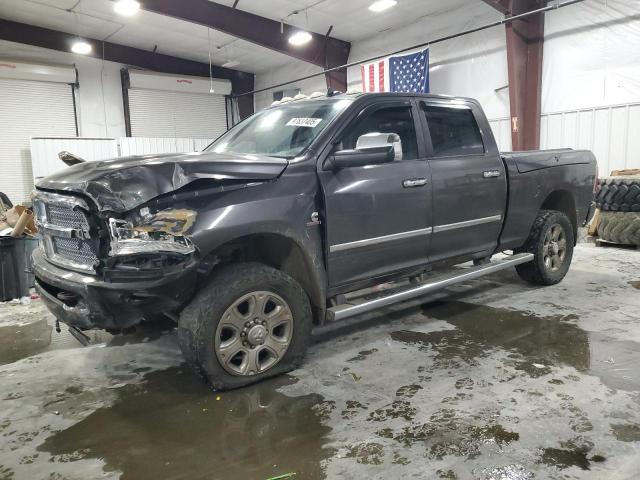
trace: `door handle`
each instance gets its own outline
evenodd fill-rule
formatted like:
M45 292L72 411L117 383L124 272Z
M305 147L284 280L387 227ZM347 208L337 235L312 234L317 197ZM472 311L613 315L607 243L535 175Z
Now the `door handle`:
M404 188L408 188L417 187L423 186L427 184L427 179L425 178L415 178L413 179L407 179L403 180L402 184Z
M498 170L489 170L483 172L483 178L495 178L500 176L501 174L502 173Z

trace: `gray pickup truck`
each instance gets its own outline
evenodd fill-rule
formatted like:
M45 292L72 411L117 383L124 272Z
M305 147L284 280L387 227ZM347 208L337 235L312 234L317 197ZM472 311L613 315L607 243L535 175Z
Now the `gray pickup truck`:
M525 281L549 286L562 280L570 265L578 227L586 222L596 179L596 160L590 151L560 150L499 153L487 119L476 100L432 95L394 94L327 94L274 105L241 122L199 153L150 155L81 163L40 181L33 201L43 242L33 255L37 289L50 310L82 342L84 330L98 328L121 332L154 315L163 314L177 321L179 342L186 358L217 389L239 387L292 369L300 364L312 333L366 312L513 266ZM353 293L386 282L398 283L376 296ZM491 260L492 255L506 251L511 254Z

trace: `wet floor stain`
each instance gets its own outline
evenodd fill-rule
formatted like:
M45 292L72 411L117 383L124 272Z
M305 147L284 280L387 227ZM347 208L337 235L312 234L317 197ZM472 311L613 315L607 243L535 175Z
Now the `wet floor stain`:
M578 467L583 470L590 470L592 463L601 463L607 461L604 456L597 454L591 454L593 447L591 443L582 441L580 445L576 445L573 441L561 442L561 448L546 448L542 449L540 460L543 463L554 466L560 469L565 469L571 467Z
M374 353L378 351L378 349L374 348L373 349L361 351L356 356L351 358L346 361L351 362L353 362L365 360L367 357Z
M640 441L640 425L636 424L612 424L611 429L614 435L619 441L628 442L636 442Z
M499 448L519 439L519 433L507 430L497 423L481 426L470 423L470 419L466 418L454 409L440 409L430 416L429 422L421 424L410 424L397 432L390 428L383 428L376 433L381 437L393 439L405 447L411 447L417 444L424 446L426 457L432 460L440 460L449 455L464 457L474 460L480 453L480 448L488 442L496 444Z
M455 327L449 330L434 331L428 333L404 330L391 332L391 339L416 346L421 350L435 353L431 364L422 370L452 369L478 365L480 360L492 356L497 349L511 352L506 363L519 372L532 378L537 378L550 375L556 366L570 366L581 372L599 376L604 383L611 387L632 391L640 388L640 376L633 374L640 351L640 344L632 341L622 341L597 333L587 333L575 324L576 315L539 316L530 313L457 301L423 304L423 315L445 321ZM561 385L564 379L549 379L550 383ZM598 353L597 358L592 354L594 344ZM506 377L500 381L509 381L512 377Z
M324 478L322 461L331 455L331 450L323 447L330 428L321 424L322 408L330 408L316 393L291 398L276 390L295 381L292 377L285 376L245 389L222 393L214 393L184 366L148 373L141 384L126 385L118 389L116 401L111 407L98 409L70 428L55 433L47 438L38 450L52 455L52 472L56 463L89 458L100 459L105 463L105 471L120 471L122 479L191 478L233 479L264 478L295 472L296 478L313 479Z

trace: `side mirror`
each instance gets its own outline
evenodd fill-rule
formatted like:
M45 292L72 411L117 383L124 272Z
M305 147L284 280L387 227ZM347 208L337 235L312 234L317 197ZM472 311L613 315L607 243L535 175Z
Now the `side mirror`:
M389 163L402 158L402 151L400 139L397 134L389 133L369 133L359 137L354 150L342 150L334 152L332 156L329 157L326 165L327 169L338 169L378 164Z

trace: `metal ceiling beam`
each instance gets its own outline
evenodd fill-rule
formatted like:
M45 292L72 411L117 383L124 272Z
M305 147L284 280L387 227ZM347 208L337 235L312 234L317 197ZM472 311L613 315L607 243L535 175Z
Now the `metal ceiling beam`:
M291 25L254 14L235 8L205 0L143 0L142 8L149 11L205 26L303 61L326 68L330 68L347 63L349 52L351 47L351 43L328 36L311 32L312 40L305 45L299 46L292 45L287 41L291 35L300 29ZM346 70L343 84L341 90L346 89Z
M209 68L208 64L153 52L136 48L84 37L83 39L92 45L92 51L89 56L113 62L134 66L165 73L209 77ZM0 19L0 39L69 53L71 45L78 36L68 33L44 28L7 20ZM233 94L251 91L254 87L255 74L217 66L212 66L212 73L215 78L231 80ZM253 113L253 94L245 100L239 99L240 117L244 118Z
M540 145L540 124L542 72L544 34L544 13L542 12L523 19L511 21L505 24L508 70L512 146L513 150L525 150L538 149ZM482 0L505 14L516 15L547 6L547 0Z

